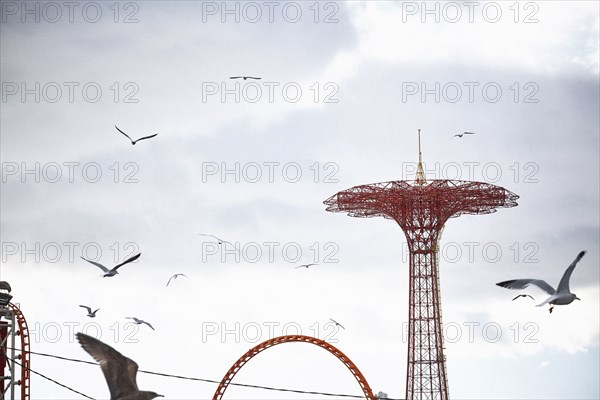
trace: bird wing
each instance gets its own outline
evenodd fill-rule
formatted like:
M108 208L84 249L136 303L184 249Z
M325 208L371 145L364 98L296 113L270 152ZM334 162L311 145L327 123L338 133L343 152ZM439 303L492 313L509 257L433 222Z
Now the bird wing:
M110 346L90 336L77 332L76 337L83 349L87 352L99 363L107 382L112 399L118 399L136 393L138 389L136 382L136 375L138 367L134 361L124 356L120 353Z
M469 132L465 131L465 132L462 133L464 134L476 134L473 132Z
M167 288L173 278L176 276L174 275L170 277L166 285Z
M136 377L138 369L138 366L136 362L128 358L126 358L127 362L127 381L132 382L134 387L136 391L140 391L137 385L137 377Z
M81 258L90 263L98 267L103 271L106 273L110 271L108 268L101 264L87 259L83 257L81 257Z
M209 234L197 234L200 236L204 236L211 237L217 240L221 240L219 238L213 235Z
M145 321L140 321L150 327L152 330L155 330L151 324Z
M573 271L578 262L579 262L586 253L586 251L581 251L574 260L565 271L558 285L557 292L566 292L566 293L570 292L569 285L570 278Z
M90 313L91 315L92 311L91 308L87 306L82 305L78 305L81 307L86 309L89 315Z
M133 141L126 133L121 130L115 125L115 127L119 132L125 136L131 141L133 142Z
M99 309L97 309L91 314L95 315L97 311L101 310Z
M136 140L136 142L147 139L152 138L158 135L158 133L151 135L140 138Z
M338 322L330 318L331 321L334 322L335 325L339 326L343 329L345 329L345 327L343 326Z
M229 79L239 79L243 77L240 76L237 76L233 77L229 77Z
M259 80L263 78L258 77L253 77L249 76L244 78L249 79L254 79Z
M121 263L114 267L112 270L115 271L120 267L126 264L134 261L140 257L141 255L141 253L136 254L138 255L133 256Z
M556 292L553 287L549 285L549 284L542 280L536 279L517 279L515 280L510 280L497 283L495 284L504 288L513 289L524 289L530 285L534 285L538 287L546 292L551 295L555 294Z

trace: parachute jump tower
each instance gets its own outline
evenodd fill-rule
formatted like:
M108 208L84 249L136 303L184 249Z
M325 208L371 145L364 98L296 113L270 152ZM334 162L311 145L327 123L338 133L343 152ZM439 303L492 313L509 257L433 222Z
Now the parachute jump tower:
M323 202L330 212L344 212L353 217L382 217L396 221L405 233L409 249L409 314L406 400L448 400L448 388L442 332L441 307L438 267L438 241L444 225L448 219L465 214L487 214L495 212L497 208L516 206L517 195L501 187L481 182L438 179L427 181L423 170L419 129L418 134L419 158L415 181L392 181L356 186L338 193Z

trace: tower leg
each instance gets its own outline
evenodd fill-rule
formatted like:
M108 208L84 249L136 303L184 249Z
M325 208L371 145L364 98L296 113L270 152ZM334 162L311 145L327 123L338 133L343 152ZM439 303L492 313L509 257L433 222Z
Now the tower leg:
M406 391L406 400L448 400L447 380L443 350L443 342L441 316L441 308L438 283L437 256L435 249L435 240L427 240L428 243L409 241L410 252L409 303L409 334Z

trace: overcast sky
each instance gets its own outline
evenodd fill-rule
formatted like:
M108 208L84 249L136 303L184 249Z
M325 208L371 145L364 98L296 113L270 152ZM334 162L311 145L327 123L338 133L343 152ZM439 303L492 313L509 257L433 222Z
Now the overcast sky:
M89 332L136 361L141 369L218 381L245 351L271 337L298 333L319 337L339 348L359 367L373 389L401 399L405 392L408 303L408 252L404 235L397 223L383 218L361 219L325 212L324 199L356 185L394 180L413 180L417 155L417 128L422 130L423 157L428 179L475 180L499 185L519 195L518 206L488 215L458 217L447 222L441 241L440 277L450 397L460 399L592 399L600 397L599 170L599 6L597 2L226 2L1 2L1 279L9 281L31 329L31 350L90 361L91 357L73 340L73 331ZM255 357L236 375L234 382L302 390L361 395L360 387L343 364L320 347L297 343L277 346ZM99 367L32 355L31 368L94 398L107 398L108 392ZM580 250L588 250L571 277L571 289L581 300L548 312L541 289L525 290L534 297L510 301L518 293L495 286L496 281L519 278L542 278L554 286ZM139 374L139 386L174 399L211 398L218 385ZM78 395L33 374L31 398L80 399ZM309 399L318 397L230 386L224 397ZM113 266L139 251L143 256L109 279L80 256ZM114 126L135 138L157 133L157 137L132 145ZM127 324L131 315L146 320L156 328ZM101 309L95 319L87 318L81 304ZM234 244L219 245L198 233L212 234ZM263 79L231 80L231 76L249 76ZM166 285L175 272L187 274ZM338 320L346 329L335 328L328 319ZM465 130L477 134L454 138ZM308 269L295 266L318 263Z

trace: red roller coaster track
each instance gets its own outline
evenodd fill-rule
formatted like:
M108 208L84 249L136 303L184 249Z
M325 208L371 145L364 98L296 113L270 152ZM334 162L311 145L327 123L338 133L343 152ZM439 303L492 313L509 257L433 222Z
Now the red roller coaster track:
M320 339L308 336L298 335L288 335L274 338L263 342L248 351L237 360L227 372L218 387L212 399L217 400L222 399L225 391L237 372L252 358L261 352L276 345L284 343L296 342L309 343L325 349L338 358L351 372L358 382L367 400L376 400L369 385L357 366L343 353L338 349L332 345Z
M20 380L15 383L21 386L20 395L21 400L30 400L30 368L29 337L29 333L27 323L24 316L17 305L9 302L8 306L13 313L18 329L15 334L20 337L20 350L18 353L17 357L20 361L21 367L21 375ZM0 352L3 357L6 357L7 353L4 346ZM7 345L5 341L3 345Z

